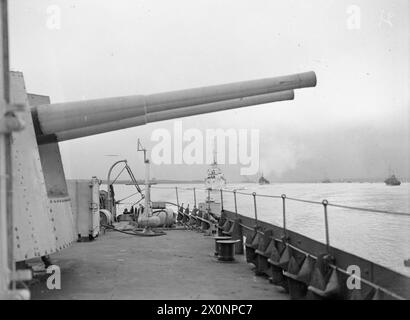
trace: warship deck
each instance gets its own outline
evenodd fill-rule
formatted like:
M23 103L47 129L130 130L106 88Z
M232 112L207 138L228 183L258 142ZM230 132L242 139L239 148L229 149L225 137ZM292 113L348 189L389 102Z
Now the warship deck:
M61 270L61 290L47 290L45 279L50 275L44 273L35 279L30 287L33 299L169 299L173 300L190 299L289 299L288 295L283 292L280 288L272 285L264 278L254 276L251 265L246 263L244 256L236 256L236 261L232 263L223 263L218 261L213 257L214 245L213 239L195 231L181 230L169 230L165 236L151 237L141 237L128 235L113 231L108 232L91 242L75 243L70 247L51 256L53 264L58 265Z

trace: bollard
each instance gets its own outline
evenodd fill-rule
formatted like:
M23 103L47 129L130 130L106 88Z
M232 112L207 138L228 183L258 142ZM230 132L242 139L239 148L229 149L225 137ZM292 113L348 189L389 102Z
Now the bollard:
M235 259L235 244L240 240L220 240L218 241L217 241L219 245L219 252L218 259L219 261L228 262L233 262Z
M218 256L220 252L220 248L219 241L224 240L232 240L232 238L228 236L216 236L212 238L215 240L215 249L214 256Z
M233 240L238 240L238 241L235 245L235 254L243 254L243 239L242 230L240 225L240 221L239 219L235 219L235 220L230 222L230 226L228 231L225 231L225 229L222 229L222 235L224 236L228 236L232 237Z

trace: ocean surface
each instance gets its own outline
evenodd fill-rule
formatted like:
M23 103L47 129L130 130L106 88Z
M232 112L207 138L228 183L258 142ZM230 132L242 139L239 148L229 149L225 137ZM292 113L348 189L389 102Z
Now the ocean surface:
M360 256L404 274L410 276L410 268L404 266L404 259L410 259L410 183L404 183L400 186L387 186L383 183L281 183L266 185L245 183L241 184L229 184L225 187L230 190L237 189L237 200L238 212L243 215L254 217L254 208L253 197L249 195L239 194L256 192L257 194L279 196L285 193L288 197L321 202L324 198L331 203L356 207L399 212L408 214L379 213L328 207L329 233L330 245ZM325 242L324 210L322 204L312 204L286 200L286 218L287 228L322 242ZM196 188L197 202L202 202L206 197L207 191L201 189L205 187L200 184L181 184L175 185L165 184L153 186L151 195L152 201L167 201L176 203L176 195L175 186L178 187L179 202L193 206L194 200L193 191L188 189ZM258 219L282 226L282 199L257 196L257 211ZM135 187L124 185L115 185L115 195L117 200L127 197L136 192ZM224 192L224 209L234 211L234 200L232 192ZM140 198L136 195L124 200L120 207L118 212L122 212L123 208L128 207ZM216 191L210 196L220 202L220 192Z

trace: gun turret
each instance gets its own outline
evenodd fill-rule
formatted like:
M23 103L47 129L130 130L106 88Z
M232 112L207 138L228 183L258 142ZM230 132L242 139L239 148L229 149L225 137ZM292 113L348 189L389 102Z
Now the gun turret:
M59 142L102 133L129 128L142 125L153 122L179 118L230 109L263 104L294 99L294 91L291 90L268 94L253 96L236 99L225 100L223 101L175 109L159 112L150 113L144 116L133 117L86 127L57 132L52 135L43 135L36 137L39 144L46 143L55 139Z
M32 114L39 143L46 143L50 141L62 141L115 130L141 125L155 121L159 121L206 113L278 101L294 99L293 89L316 86L316 76L313 71L299 74L227 84L154 94L121 97L72 102L40 105L32 109Z
M69 189L74 199L79 185L71 183L67 186L58 142L131 127L153 122L274 102L294 99L294 89L316 86L316 77L314 72L214 86L154 94L63 103L49 104L49 97L26 93L23 75L18 72L10 72L11 88L11 99L14 104L29 102L32 109L22 111L21 117L26 121L26 129L19 132L14 132L11 147L14 163L12 175L19 184L11 193L16 198L13 207L13 221L16 239L27 239L28 234L33 241L18 241L14 246L14 256L16 261L20 261L46 255L64 248L74 241L78 233L76 228L78 220L84 218L89 221L87 216L72 213ZM93 223L99 224L98 195L93 196L91 212ZM93 228L92 235L99 230ZM90 189L86 183L85 188Z

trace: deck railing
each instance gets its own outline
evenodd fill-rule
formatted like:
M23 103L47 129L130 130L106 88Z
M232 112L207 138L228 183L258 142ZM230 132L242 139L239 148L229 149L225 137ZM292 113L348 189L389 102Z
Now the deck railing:
M330 252L334 252L335 249L330 247L329 216L328 215L329 207L368 212L402 215L410 217L410 213L368 208L364 208L349 206L332 203L325 199L321 201L315 201L291 197L289 197L285 194L277 195L250 193L245 192L234 189L230 190L225 189L213 190L204 188L188 187L180 187L152 186L153 189L175 189L176 203L168 202L178 207L180 212L184 215L184 210L187 206L184 208L180 201L180 191L192 191L194 208L198 208L197 197L197 190L206 191L208 199L211 199L211 191L215 192L219 191L221 211L232 212L235 217L235 220L239 220L238 204L237 195L243 195L251 197L253 204L253 210L255 225L251 226L239 222L240 227L248 232L264 233L258 229L260 224L266 225L266 222L260 221L258 215L258 198L268 198L281 200L282 204L282 225L277 227L282 230L283 235L283 239L288 238L288 234L296 234L287 228L287 208L289 202L299 202L321 206L323 211L325 246L326 253L330 256ZM382 286L378 285L371 279L358 278L361 282L383 292L396 299L403 299L403 297ZM286 245L299 252L307 256L317 259L317 256L289 242ZM349 273L343 268L341 268L335 263L328 263L331 267L339 272L352 277L357 277ZM232 195L233 199L233 212L225 209L226 200L228 195Z
M220 199L221 209L224 210L224 194L227 193L233 194L235 215L238 215L237 194L244 195L253 197L254 218L257 226L259 221L258 219L257 200L258 197L277 199L282 199L282 227L285 236L287 232L286 219L286 205L288 201L299 202L318 205L322 206L325 231L324 229L326 249L329 251L330 243L328 208L330 207L367 212L391 214L408 216L410 219L410 213L376 209L370 208L363 208L343 205L332 203L325 199L321 201L315 201L290 197L285 194L278 195L258 194L256 192L248 193L236 190L236 189L231 190L225 189L213 190L208 188L182 187L152 186L153 189L175 189L176 201L176 205L180 207L179 194L179 190L189 191L193 191L193 197L194 207L197 207L197 197L196 192L199 190L208 192L208 198L209 200L211 191L220 191Z

